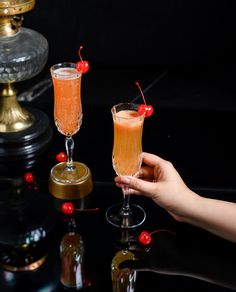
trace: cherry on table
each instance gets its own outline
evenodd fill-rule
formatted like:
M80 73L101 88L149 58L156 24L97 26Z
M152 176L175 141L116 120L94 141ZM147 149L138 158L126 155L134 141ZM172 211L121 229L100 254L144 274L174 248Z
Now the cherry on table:
M28 172L24 174L24 180L25 182L30 184L34 184L34 190L37 191L39 190L39 186L36 182L34 178L34 175L30 172Z
M29 183L34 182L34 177L32 173L30 172L28 172L24 174L24 178L25 182Z
M139 236L138 239L138 240L141 244L146 245L150 244L152 240L152 236L154 233L161 232L167 232L173 235L176 235L176 233L166 229L157 229L155 230L150 233L149 233L146 231L142 231Z
M143 244L143 245L147 245L150 244L151 240L152 242L152 238L150 234L146 231L142 231L139 236L138 238L139 242Z
M67 215L71 215L74 211L74 207L73 203L69 202L66 202L62 204L61 209L62 212Z
M88 72L90 65L89 67L89 62L82 59L81 52L81 51L83 48L83 46L80 46L80 48L78 52L79 58L80 56L80 62L79 60L76 64L76 67L77 71L83 72L81 73L84 74Z
M56 160L59 162L65 162L67 160L67 156L65 152L62 151L57 154L56 155Z

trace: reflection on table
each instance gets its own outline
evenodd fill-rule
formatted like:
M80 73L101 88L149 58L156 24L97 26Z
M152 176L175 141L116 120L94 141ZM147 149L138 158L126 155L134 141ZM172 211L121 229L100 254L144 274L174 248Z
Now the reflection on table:
M131 200L145 208L147 218L143 225L130 231L124 237L119 229L112 226L105 220L105 212L110 205L120 202L122 193L113 184L114 173L111 162L112 136L112 128L106 119L97 124L98 117L110 115L110 105L85 104L84 110L84 125L75 141L79 149L74 151L76 159L89 166L92 174L93 190L85 198L71 200L77 210L74 215L76 226L76 232L84 241L84 291L112 291L112 269L116 255L125 250L129 256L132 254L140 259L145 259L144 264L139 271L133 273L135 280L135 292L147 291L147 282L156 291L167 291L176 290L187 291L198 290L214 292L236 290L235 277L235 245L230 243L197 228L176 222L168 213L144 197L131 197ZM51 195L48 184L50 170L56 162L55 155L64 149L64 141L52 126L53 131L51 139L45 148L34 156L26 157L20 156L15 159L0 159L0 251L1 257L0 290L5 292L20 291L62 291L60 247L63 238L68 232L68 222L66 222L60 208L64 201ZM202 195L209 194L213 197L224 198L236 202L234 192L227 192L228 187L234 187L234 167L235 163L231 162L232 154L235 149L234 143L228 143L228 150L225 157L219 157L215 161L216 153L220 153L219 131L213 131L221 126L223 118L219 120L217 114L212 113L210 121L207 113L202 113L200 121L198 113L160 109L158 114L153 117L154 121L148 119L144 135L144 149L162 156L172 158L182 174L192 186L200 185ZM168 233L157 232L150 246L143 248L137 239L141 231L146 230L150 232L157 229L164 229L175 233L174 237ZM32 172L38 186L26 183L23 178L26 172ZM220 139L225 141L232 136L230 127L225 127ZM224 120L227 125L233 125L234 115L226 115ZM45 96L43 105L49 113L52 108L45 102L49 96ZM218 170L218 164L225 172L224 180ZM207 157L207 162L203 170L201 161ZM219 186L226 187L219 190Z
M236 289L235 272L235 260L236 254L234 245L196 228L177 223L162 210L144 198L136 198L147 212L147 220L143 226L130 231L124 236L119 229L110 226L105 220L105 210L110 203L119 201L119 192L113 184L94 182L94 189L84 200L83 204L77 204L77 210L74 215L77 234L83 238L84 246L84 291L112 291L112 272L115 266L114 257L123 250L129 250L129 259L131 254L141 259L146 259L144 268L132 275L135 277L135 291L145 291L147 282L156 289L164 291L178 287L187 292L193 284L196 289L209 289L206 291L227 291L231 289ZM47 180L38 180L39 189L38 191L21 181L10 180L1 180L2 191L1 202L1 261L2 267L0 277L3 291L32 291L39 291L44 288L48 291L60 291L64 289L61 283L61 270L60 245L63 238L68 232L68 224L59 208L63 202L54 198L48 191ZM137 240L139 233L143 230L151 231L158 228L168 230L175 233L157 232L150 246L144 248ZM14 270L14 266L19 268Z

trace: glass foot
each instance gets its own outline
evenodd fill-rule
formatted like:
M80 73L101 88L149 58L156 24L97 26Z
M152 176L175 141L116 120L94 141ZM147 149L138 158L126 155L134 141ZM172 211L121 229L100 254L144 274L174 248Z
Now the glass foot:
M75 167L76 165L75 171L71 171L65 170L66 163L62 162L54 166L51 170L49 178L49 191L55 198L65 200L74 200L81 199L88 195L92 191L93 187L92 175L89 168L85 164L78 162L74 162Z
M66 167L66 162L61 162L63 163L59 163L54 166L51 171L51 175L53 179L61 183L77 183L83 181L88 175L88 169L84 164L77 162L73 162L73 166L71 170L68 170Z
M118 204L110 206L106 212L106 218L109 223L116 227L120 228L129 229L134 228L139 226L144 222L146 218L146 214L143 208L138 205L134 204L130 205L131 212L128 214L122 214L121 210L122 208L122 204Z

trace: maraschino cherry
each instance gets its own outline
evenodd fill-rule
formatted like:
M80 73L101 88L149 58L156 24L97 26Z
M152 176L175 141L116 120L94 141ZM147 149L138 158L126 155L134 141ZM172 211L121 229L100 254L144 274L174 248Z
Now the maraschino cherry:
M165 229L159 229L155 230L153 232L149 233L146 231L142 231L139 236L138 239L138 240L141 244L146 245L150 244L152 240L152 234L163 231L166 232L168 232L174 235L175 235L175 233L169 230Z
M150 244L151 240L152 242L152 238L150 234L146 231L142 231L139 236L138 238L139 242L143 244L143 245L147 245Z
M80 209L74 208L74 207L73 203L69 202L64 202L66 203L63 203L61 207L61 211L66 215L70 215L74 213L74 211L86 212L93 211L98 211L99 209L100 208L84 209Z
M69 202L65 202L67 203L63 203L61 207L61 211L65 214L67 215L71 215L74 211L74 207L73 203Z
M79 60L76 64L76 69L84 74L88 72L90 65L89 67L89 62L82 59L81 52L81 51L83 48L83 46L80 46L78 53L78 54L80 58L80 62Z
M39 189L39 186L36 182L32 173L30 172L28 172L24 174L24 181L28 183L33 183L35 185L34 189L37 190Z
M56 153L56 157L55 157L58 162L63 162L67 161L67 156L65 152L62 151L60 152L57 154Z
M149 117L153 114L154 110L152 106L151 105L147 105L145 100L144 95L140 86L138 82L135 82L139 89L141 93L144 103L145 104L139 104L138 107L138 112L141 116L142 115L145 113L145 117Z
M34 177L32 173L30 172L26 173L24 175L24 180L28 183L30 183L34 181Z

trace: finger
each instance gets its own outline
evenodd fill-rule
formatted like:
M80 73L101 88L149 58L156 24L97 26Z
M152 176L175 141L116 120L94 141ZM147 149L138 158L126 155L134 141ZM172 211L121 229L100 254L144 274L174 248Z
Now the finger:
M147 181L153 181L154 175L154 168L152 168L148 166L142 166L138 173L134 176L136 177ZM117 183L119 187L122 187L122 184L120 182L120 176L116 176L114 179L116 183Z
M157 188L157 184L155 183L142 180L139 179L134 177L121 177L120 179L120 183L125 185L130 188L130 192L133 194L151 194L155 193L155 189Z
M134 176L142 179L149 180L151 180L149 181L153 180L154 172L152 167L146 166L142 166L140 170L136 176Z
M132 195L139 195L142 193L140 191L132 189L129 189L129 194ZM116 186L120 188L127 187L128 185L121 183L115 182Z
M158 164L159 165L160 163L160 165L164 163L166 161L160 157L156 155L144 152L142 154L142 162L151 167L153 167Z

